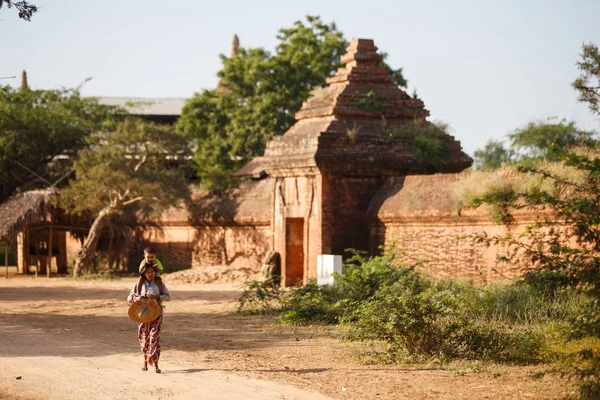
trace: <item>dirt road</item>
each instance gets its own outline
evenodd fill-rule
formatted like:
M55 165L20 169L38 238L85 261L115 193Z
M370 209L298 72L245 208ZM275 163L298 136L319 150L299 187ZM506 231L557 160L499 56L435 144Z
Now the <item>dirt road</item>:
M323 395L270 381L246 378L231 372L215 370L209 361L197 362L192 366L179 362L167 349L161 361L162 374L141 371L141 357L136 344L135 324L120 315L127 307L123 300L128 291L129 283L75 284L68 282L58 285L46 280L40 288L38 279L34 281L20 281L28 287L4 287L0 299L3 309L0 325L0 358L0 390L14 396L55 399L146 399L151 398L204 399L328 399ZM230 300L235 297L234 292L218 291L214 287L194 302L205 302L209 309L213 299ZM165 331L172 329L167 321ZM170 342L166 332L164 342ZM185 311L175 307L177 312ZM190 318L184 314L181 318Z
M136 337L136 324L127 319L125 298L134 281L129 279L115 281L81 282L57 278L13 278L0 281L0 399L303 399L557 399L568 393L570 388L565 381L542 366L524 367L493 366L476 367L467 365L445 370L405 368L394 366L368 365L358 358L357 346L339 341L332 329L320 327L287 327L278 325L265 317L232 314L240 290L232 285L168 285L174 300L167 305L163 327L161 366L162 374L141 371L141 358Z

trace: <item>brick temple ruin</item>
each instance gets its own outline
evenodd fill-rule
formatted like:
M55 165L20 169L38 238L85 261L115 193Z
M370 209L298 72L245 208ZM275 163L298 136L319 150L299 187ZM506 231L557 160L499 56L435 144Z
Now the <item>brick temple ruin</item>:
M345 249L352 248L376 253L380 247L393 245L402 250L406 263L423 261L419 268L436 277L463 278L482 283L510 276L509 266L497 265L494 248L486 248L467 240L459 240L460 236L485 230L492 234L506 231L506 227L494 225L485 211L474 210L457 213L453 197L454 186L465 177L460 172L469 167L473 160L461 150L460 143L447 134L444 139L450 156L440 165L434 166L416 156L411 137L390 140L385 133L405 124L430 124L425 120L429 115L422 102L399 89L389 71L381 66L382 58L372 40L358 39L351 43L341 61L347 65L327 80L328 86L314 90L296 115L297 122L283 135L274 137L267 145L264 155L253 160L237 172L238 176L252 178L225 197L198 192L195 197L196 211L173 210L163 216L162 227L152 237L169 259L184 258L183 262L196 266L222 264L234 266L252 265L257 271L265 254L274 251L280 253L283 285L292 285L317 277L317 256L321 254L346 254Z
M283 135L275 137L268 143L265 154L257 161L274 182L273 207L271 214L273 249L281 254L283 283L292 284L317 275L317 255L322 254L344 254L346 249L368 250L370 237L368 210L373 198L388 179L412 174L423 174L433 171L432 166L421 159L411 151L412 138L393 140L385 138L385 131L403 124L425 123L429 114L422 101L411 97L399 88L387 68L381 66L382 58L372 40L359 39L352 41L341 61L347 65L327 80L328 86L314 92L296 115L297 122ZM447 163L441 167L441 172L458 172L470 166L472 161L461 149L458 142L448 135L446 143L450 151Z
M406 262L424 261L419 268L436 277L463 278L483 283L510 275L509 266L497 265L495 250L458 238L466 234L485 231L491 234L504 232L506 227L494 225L487 214L479 209L458 213L452 199L454 187L465 177L460 172L471 166L473 160L461 150L460 143L447 134L442 138L449 152L444 161L435 166L419 157L414 150L414 136L395 137L389 134L410 124L428 128L429 113L420 99L410 96L399 88L387 68L381 66L382 58L372 40L354 39L341 59L345 66L328 79L326 87L314 89L296 116L296 123L283 135L274 137L267 145L264 155L253 160L235 174L247 179L238 187L223 197L196 190L191 209L173 209L163 214L159 228L147 231L147 241L157 245L162 259L174 265L199 267L206 265L250 266L258 272L265 254L273 250L281 255L282 284L289 285L305 282L317 276L317 256L321 254L346 254L346 249L352 248L376 253L380 247L392 245L402 250ZM78 249L78 243L68 236L58 253L74 255Z

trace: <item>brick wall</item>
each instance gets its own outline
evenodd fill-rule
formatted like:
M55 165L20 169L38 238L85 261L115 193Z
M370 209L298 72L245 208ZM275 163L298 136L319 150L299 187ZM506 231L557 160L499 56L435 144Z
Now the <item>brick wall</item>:
M323 203L324 213L327 213L327 226L322 227L330 234L331 248L331 254L345 254L345 250L349 248L360 250L369 250L369 229L367 217L367 211L372 198L383 183L384 177L347 177L343 178L332 176L324 176L327 190L323 192Z
M270 226L255 226L227 227L209 226L195 229L190 253L192 266L215 265L243 266L251 268L258 272L263 258L270 248L271 234Z
M151 245L157 248L159 258L164 265L167 272L186 268L219 265L242 266L259 271L263 258L272 247L272 235L271 223L273 187L270 178L255 182L247 182L223 195L213 195L195 190L194 197L195 206L190 208L185 206L175 207L165 211L157 223L159 228L146 230L140 243L135 243L136 248L130 248L127 262L131 271L136 269L143 257L143 248ZM73 260L82 244L71 235L66 235L67 259Z
M263 258L270 248L271 234L270 225L261 224L253 225L214 225L192 226L185 222L178 225L163 226L160 230L150 231L145 234L147 245L151 244L158 248L159 257L164 264L170 264L174 269L218 265L243 266L255 269L258 273Z
M143 257L142 249L147 246L153 246L157 248L159 258L164 265L166 272L194 267L221 265L242 266L254 269L258 272L263 258L270 248L271 236L270 225L244 226L207 226L195 227L183 222L179 225L162 226L160 230L150 230L145 233L144 242L138 253L132 254L132 265L137 266ZM81 245L79 241L68 234L66 244L68 261L72 263Z
M510 230L506 226L493 223L489 209L460 209L454 194L467 174L436 174L438 175L402 176L391 178L374 197L369 209L370 225L370 250L375 253L379 246L397 249L404 264L420 263L417 268L436 278L460 278L483 284L518 276L521 272L519 267L499 260L497 256L505 254L506 250L503 246L487 246L475 242L469 235L486 232L488 236L503 235ZM544 215L530 211L522 210L515 216L517 220L509 227L514 235L522 232L526 225Z
M485 232L489 235L504 234L508 231L506 227L482 221L472 221L466 224L458 217L454 222L435 223L420 221L417 215L412 221L387 221L383 223L376 223L372 228L372 239L375 243L382 244L386 247L398 250L399 258L407 266L417 262L422 263L416 268L429 275L438 278L456 278L468 280L480 284L494 282L518 276L519 272L517 267L497 260L497 254L501 254L506 249L496 246L487 247L474 242L468 235ZM513 231L518 232L523 229L522 225L512 226Z

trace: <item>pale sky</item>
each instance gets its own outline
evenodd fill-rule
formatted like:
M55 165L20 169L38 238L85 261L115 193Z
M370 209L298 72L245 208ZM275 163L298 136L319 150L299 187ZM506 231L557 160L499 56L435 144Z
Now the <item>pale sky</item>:
M326 23L335 22L347 39L368 38L389 55L388 62L392 67L403 67L411 95L415 88L431 114L430 120L447 122L467 153L483 147L488 139L498 139L530 121L559 117L576 121L581 128L600 130L600 121L589 114L586 106L577 102L577 94L569 84L579 75L576 66L583 42L600 43L600 0L549 1L536 0L470 1L465 0L413 1L372 0L234 1L133 0L111 1L86 0L30 0L42 9L28 22L18 19L16 11L3 8L0 13L0 76L19 75L26 68L31 88L42 89L77 86L89 77L93 78L81 89L84 96L189 97L205 88L214 88L218 80L216 73L221 67L218 53L229 54L232 35L237 33L242 47L263 47L270 51L275 48L277 31L308 14L321 16ZM18 86L19 78L0 82Z

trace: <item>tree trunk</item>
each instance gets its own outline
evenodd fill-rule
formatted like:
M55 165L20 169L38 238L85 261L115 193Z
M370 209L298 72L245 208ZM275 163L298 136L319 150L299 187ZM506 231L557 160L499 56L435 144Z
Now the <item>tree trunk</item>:
M46 267L46 274L48 278L51 276L51 264L53 253L53 225L54 221L52 218L52 214L50 214L50 223L48 241L48 253ZM58 261L57 263L57 268L58 266Z
M83 272L89 270L94 260L97 246L101 234L106 222L107 218L113 211L113 207L106 207L101 211L94 221L82 247L77 254L75 265L73 271L73 276L79 276Z

